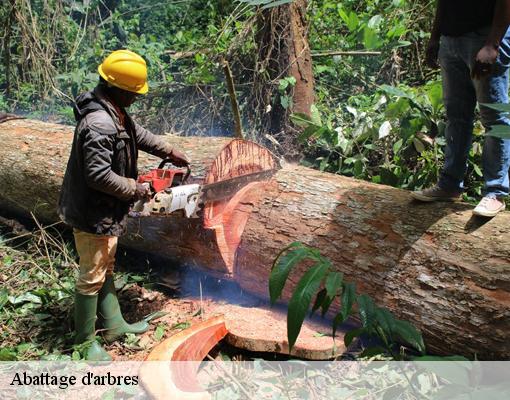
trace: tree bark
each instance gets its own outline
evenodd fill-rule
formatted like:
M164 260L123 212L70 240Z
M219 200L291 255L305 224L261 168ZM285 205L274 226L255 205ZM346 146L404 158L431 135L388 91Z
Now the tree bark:
M472 218L471 206L462 203L446 204L422 204L413 202L406 191L321 172L294 165L285 165L267 185L258 185L238 202L236 212L249 214L233 264L227 266L219 251L212 230L204 229L201 220L176 217L134 219L130 221L129 234L121 239L124 245L170 257L182 263L197 265L215 274L235 279L246 291L268 298L268 276L274 258L283 247L294 241L300 241L318 248L348 280L356 282L360 293L371 294L379 306L386 306L400 318L408 320L422 330L429 352L477 355L479 359L509 359L510 352L510 213L505 212L490 220ZM49 222L56 219L55 207L72 137L71 127L18 119L0 125L0 205L25 213L32 211ZM198 180L204 176L204 171L228 140L219 138L189 138L168 136L167 140L185 151L193 160L193 170ZM306 267L302 266L291 274L285 293L286 300ZM156 158L142 157L139 163L142 168L158 165Z
M278 140L282 147L284 156L288 159L293 159L299 157L299 144L297 140L299 129L290 122L289 116L292 112L310 114L311 106L314 102L314 84L311 52L308 42L308 26L306 18L307 0L296 0L290 4L263 10L258 21L257 43L260 43L256 70L265 72L258 75L255 90L259 89L261 93L253 97L262 104L256 105L260 110L265 127ZM279 81L288 77L296 78L294 86L289 86L284 93L278 91ZM284 96L292 100L285 108L281 101Z

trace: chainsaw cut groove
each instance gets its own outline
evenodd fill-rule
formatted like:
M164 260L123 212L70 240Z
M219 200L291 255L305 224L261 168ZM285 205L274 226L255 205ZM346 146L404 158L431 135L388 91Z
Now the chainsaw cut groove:
M206 203L204 210L204 227L214 231L218 248L229 275L234 275L235 258L236 252L241 241L242 235L254 204L268 183L267 181L251 182L243 187L230 199ZM276 170L278 165L273 154L265 148L251 141L236 139L223 148L212 164L204 180L204 185L220 182L237 177L264 171Z

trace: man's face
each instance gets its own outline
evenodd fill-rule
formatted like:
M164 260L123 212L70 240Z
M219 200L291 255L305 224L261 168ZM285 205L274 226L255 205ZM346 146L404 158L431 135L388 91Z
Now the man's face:
M124 95L121 101L125 104L120 104L120 106L126 108L133 104L137 99L138 99L139 95L135 93L126 91L122 91L124 92Z
M116 105L123 108L127 108L135 102L140 95L139 94L114 87L109 87L109 95Z

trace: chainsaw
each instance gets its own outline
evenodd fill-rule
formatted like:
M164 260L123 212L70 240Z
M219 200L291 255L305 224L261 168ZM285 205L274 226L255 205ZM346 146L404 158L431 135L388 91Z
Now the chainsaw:
M151 170L147 173L139 176L137 181L149 189L150 198L139 200L134 204L130 212L130 216L135 217L158 215L162 216L180 212L187 218L199 218L199 212L203 205L209 202L224 200L229 198L250 182L268 179L275 173L276 169L265 170L260 172L251 173L209 184L203 185L196 183L187 183L191 173L190 167L185 168L170 168L171 160L165 158L156 169Z

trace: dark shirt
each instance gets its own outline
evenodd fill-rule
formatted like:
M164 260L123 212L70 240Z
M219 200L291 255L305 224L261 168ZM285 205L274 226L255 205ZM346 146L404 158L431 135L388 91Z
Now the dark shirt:
M120 236L126 231L128 213L136 189L138 149L142 150L165 159L172 149L162 138L157 137L134 122L124 110L118 107L108 98L104 85L100 84L94 90L81 94L75 101L74 112L77 123L70 155L61 189L58 211L61 219L74 228L97 235Z
M447 36L460 36L466 33L476 31L488 26L492 25L495 10L496 0L440 0L439 5L440 9L439 11L441 16L440 21L440 34Z

